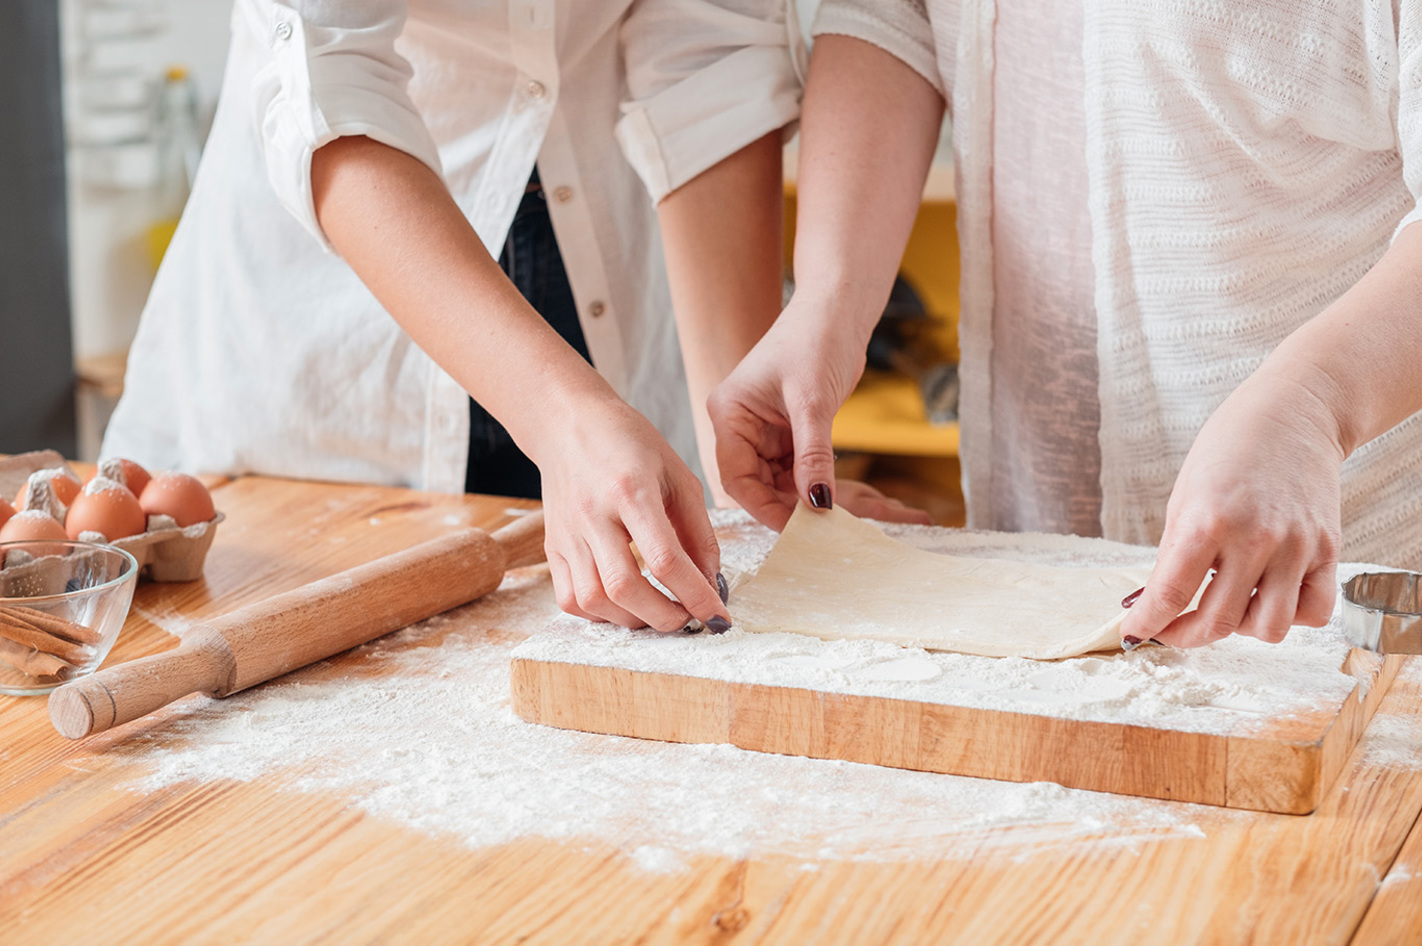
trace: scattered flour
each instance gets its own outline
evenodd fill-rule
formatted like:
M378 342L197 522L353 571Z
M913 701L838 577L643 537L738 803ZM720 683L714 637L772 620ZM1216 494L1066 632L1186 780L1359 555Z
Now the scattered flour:
M336 664L324 663L222 701L194 698L177 705L161 723L111 749L143 765L135 791L193 780L263 780L284 790L335 794L371 815L478 848L530 837L615 846L644 871L676 873L694 856L784 856L807 861L966 858L992 847L1024 859L1046 849L1090 843L1135 851L1154 840L1204 838L1204 830L1246 816L1226 810L1073 790L1049 783L1015 784L750 752L730 746L665 744L560 730L523 723L509 709L509 660L522 641L559 615L544 569L512 573L493 596L364 646ZM694 663L734 659L738 646L757 650L756 661L803 684L873 689L952 685L964 700L992 696L991 666L885 645L729 633L720 637L636 634L578 622L567 631L577 646L616 653L681 654ZM1247 647L1220 665L1203 655L1144 648L1123 659L1086 658L1053 664L1017 662L1027 690L1071 694L1074 686L1107 688L1124 710L1150 715L1137 680L1154 679L1163 704L1214 705L1225 699L1249 706L1261 697L1240 678L1220 688L1209 679L1215 674L1244 674L1244 667L1268 653ZM727 575L764 555L770 540L742 520L720 515ZM1372 752L1408 752L1402 734L1375 740ZM1321 670L1311 669L1292 680L1273 679L1280 688L1317 685ZM965 539L1001 554L1000 536L971 536ZM1103 543L1103 555L1141 552ZM182 620L158 621L181 636Z
M642 869L651 873L671 874L680 872L686 869L686 864L675 852L663 847L651 845L642 845L631 852L631 858Z
M286 790L339 794L367 813L478 848L530 837L615 845L646 871L674 872L696 855L779 855L810 860L887 860L967 857L989 846L1023 852L1084 841L1133 849L1156 839L1203 837L1197 821L1231 816L1211 809L1067 789L1050 783L1014 784L749 752L731 746L665 744L560 730L523 723L509 709L508 665L517 640L558 613L544 574L511 576L494 596L362 647L338 666L320 665L221 701L197 697L179 704L164 723L113 748L147 770L132 787L143 791L190 780L265 780Z
M1377 715L1369 724L1359 744L1359 750L1362 761L1368 764L1413 770L1422 769L1422 729L1414 718ZM1413 658L1413 663L1422 663L1422 658Z

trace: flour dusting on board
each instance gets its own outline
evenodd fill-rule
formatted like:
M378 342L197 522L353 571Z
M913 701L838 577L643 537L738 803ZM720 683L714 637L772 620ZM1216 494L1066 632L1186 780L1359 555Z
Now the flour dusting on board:
M1294 628L1282 645L1236 636L1206 648L1187 651L1156 647L1049 662L934 652L881 641L859 640L824 641L801 634L743 632L736 628L721 636L668 637L650 631L634 632L565 616L515 651L515 657L859 695L1228 735L1347 697L1359 681L1340 670L1349 651L1336 621L1323 628ZM904 542L937 553L1017 559L1049 565L1149 566L1155 550L1074 536L969 532L928 527L885 525L885 531ZM766 530L746 525L743 515L720 513L718 525L736 541L722 541L723 569L732 587L731 612L735 618L735 587L766 556L774 537Z
M509 709L509 658L525 637L547 625L558 613L544 570L512 572L496 595L367 645L337 664L322 664L222 701L195 698L179 704L166 722L111 749L143 764L146 774L134 787L146 791L191 780L261 780L285 790L334 793L369 814L478 848L531 837L616 846L638 867L657 874L683 870L694 856L784 856L809 860L885 860L969 857L989 847L1005 847L1021 856L1067 845L1118 845L1134 851L1156 839L1192 838L1241 816L1226 810L1073 790L1049 783L1013 784L839 762L760 754L729 746L667 744L559 730L523 723ZM930 655L888 645L781 641L768 634L759 640L803 686L829 680L843 686L887 687L932 685L957 672ZM582 635L602 648L657 646L728 658L739 635L652 637L580 623ZM728 575L752 567L770 546L769 535L739 516L717 516ZM1172 677L1209 687L1195 654L1137 653L1132 660L1168 682ZM1029 666L1041 671L1109 679L1097 657ZM1001 555L997 536L971 539ZM1071 681L1049 680L1051 692L1071 692ZM1227 690L1242 706L1255 697L1248 692ZM1388 743L1376 749L1389 754L1408 750Z

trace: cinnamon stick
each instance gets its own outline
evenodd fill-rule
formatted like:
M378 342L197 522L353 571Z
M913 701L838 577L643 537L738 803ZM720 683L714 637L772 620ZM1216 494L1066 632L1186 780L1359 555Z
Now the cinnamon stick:
M36 609L19 605L2 605L0 609L0 621L9 624L25 625L75 643L92 645L100 643L102 637L95 629L63 619Z
M0 638L0 660L11 665L21 672L33 677L56 677L75 669L74 666L53 655L27 648L6 639Z
M86 645L72 642L27 625L9 622L0 617L0 637L27 648L53 655L71 664L80 664L92 653Z

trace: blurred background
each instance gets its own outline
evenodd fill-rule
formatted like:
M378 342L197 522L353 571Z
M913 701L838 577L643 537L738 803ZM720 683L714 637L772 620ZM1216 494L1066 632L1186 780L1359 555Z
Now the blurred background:
M109 415L121 391L126 356L152 279L181 211L215 106L226 54L233 0L5 0L10 29L0 32L0 121L7 132L0 139L0 397L0 454L52 447L70 458L93 462ZM953 171L946 124L893 297L869 347L867 375L836 421L834 437L842 475L862 479L925 509L942 525L962 522L956 426L958 267ZM792 140L786 152L786 295L793 291L789 264L794 232L796 147ZM806 35L820 0L793 0Z
M179 214L215 104L226 53L232 0L6 0L7 29L0 32L0 121L5 129L0 145L0 367L0 453L49 447L78 459L95 460L104 423L120 388L124 360L160 256Z

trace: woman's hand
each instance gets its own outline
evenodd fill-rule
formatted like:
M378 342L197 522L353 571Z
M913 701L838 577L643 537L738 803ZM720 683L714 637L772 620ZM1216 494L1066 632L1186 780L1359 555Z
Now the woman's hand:
M646 419L614 395L573 409L566 424L550 422L529 453L541 470L547 535L546 547L557 600L564 610L577 616L634 627L647 625L664 632L682 629L694 617L714 631L724 631L731 623L718 592L719 548L706 512L702 484ZM629 544L633 542L652 575L676 598L668 598L644 576Z
M896 521L928 523L928 515L892 500L865 484L846 481L837 498L831 431L834 415L859 379L865 365L865 348L854 332L832 332L823 305L796 297L764 337L712 394L708 407L716 435L716 458L724 490L758 521L777 530L783 529L800 498L818 507L829 507L837 500L857 515Z
M833 500L834 460L831 438L832 418L861 375L865 364L864 346L842 344L822 328L812 308L792 300L775 324L712 394L707 404L715 432L717 461L723 489L758 521L776 530L782 530L800 497L818 507L829 507Z
M1144 591L1123 622L1122 633L1128 644L1150 639L1180 647L1200 646L1237 633L1277 643L1293 625L1322 626L1331 616L1336 588L1335 575L1340 546L1340 469L1345 454L1332 413L1309 386L1263 370L1240 386L1203 426L1182 467L1171 496L1157 563ZM1197 610L1185 612L1208 577Z

